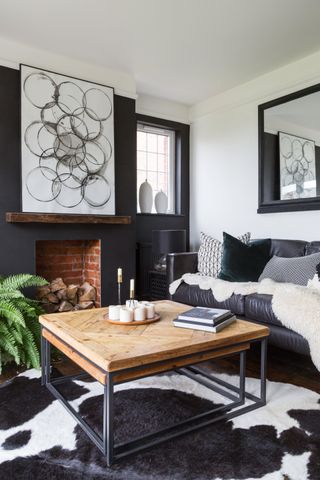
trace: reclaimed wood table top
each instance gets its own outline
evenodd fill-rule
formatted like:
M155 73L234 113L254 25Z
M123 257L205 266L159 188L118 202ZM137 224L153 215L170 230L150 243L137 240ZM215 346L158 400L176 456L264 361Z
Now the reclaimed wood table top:
M179 314L184 312L192 307L167 300L155 302L156 311L161 315L161 320L154 323L136 326L113 325L103 318L109 309L102 308L83 311L47 314L40 316L39 320L42 326L67 345L105 371L110 372L133 367L150 364L164 360L173 359L184 355L197 354L213 349L219 349L269 336L269 328L242 320L238 320L218 333L214 333L174 327L172 320Z

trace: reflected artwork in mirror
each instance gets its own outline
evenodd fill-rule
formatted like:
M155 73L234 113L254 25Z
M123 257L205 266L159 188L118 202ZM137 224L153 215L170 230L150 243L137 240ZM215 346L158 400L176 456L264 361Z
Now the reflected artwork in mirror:
M291 199L312 197L316 196L316 177L315 154L315 142L311 140L286 133L279 132L279 146L280 168L280 187L281 199L287 200Z
M310 210L320 209L320 84L271 101L259 106L259 202L258 213L265 213Z

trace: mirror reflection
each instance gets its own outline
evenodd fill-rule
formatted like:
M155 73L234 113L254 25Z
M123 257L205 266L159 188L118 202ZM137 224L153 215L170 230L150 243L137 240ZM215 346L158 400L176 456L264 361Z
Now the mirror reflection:
M279 183L279 199L284 200L302 199L319 196L320 192L320 91L264 110L264 161L275 166L279 170L275 176Z

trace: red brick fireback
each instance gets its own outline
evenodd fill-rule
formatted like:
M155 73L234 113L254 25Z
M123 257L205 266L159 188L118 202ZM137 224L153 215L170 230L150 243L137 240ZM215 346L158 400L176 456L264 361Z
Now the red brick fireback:
M97 306L101 306L101 244L100 240L59 240L55 241L51 240L40 240L36 242L36 273L50 281L61 276L66 284L80 284L87 281L96 287L97 291Z

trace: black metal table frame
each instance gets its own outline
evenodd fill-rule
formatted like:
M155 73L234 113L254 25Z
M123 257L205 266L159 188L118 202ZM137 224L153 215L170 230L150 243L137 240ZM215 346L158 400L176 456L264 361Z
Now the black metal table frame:
M100 384L104 387L103 399L102 438L74 408L55 386L69 380L76 380L90 375L86 372L76 375L63 376L53 379L51 377L51 344L42 334L41 344L42 385L46 386L49 390L62 404L78 423L93 442L107 458L108 466L122 458L158 444L204 427L222 420L230 419L258 408L266 404L266 373L267 351L267 337L251 341L249 343L259 342L261 346L260 361L260 397L245 391L246 369L246 350L240 351L240 375L239 386L235 386L196 366L201 362L174 369L169 368L160 372L162 374L169 371L175 371L190 378L230 400L232 402L184 420L171 426L143 436L135 438L131 441L114 445L113 413L114 395L114 386L135 380L133 378L119 382L115 382L113 377L118 374L137 371L137 379L148 377L150 373L142 376L143 368L164 364L166 361L153 363L145 366L129 368L115 372L104 372L107 379L106 385ZM194 354L174 358L178 361L190 357L190 362ZM100 370L102 370L78 352L76 353ZM246 398L253 403L245 405ZM208 349L205 353L212 351ZM230 356L229 352L225 357Z

